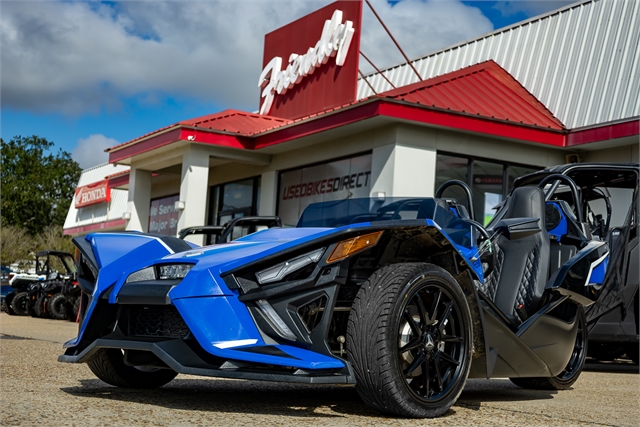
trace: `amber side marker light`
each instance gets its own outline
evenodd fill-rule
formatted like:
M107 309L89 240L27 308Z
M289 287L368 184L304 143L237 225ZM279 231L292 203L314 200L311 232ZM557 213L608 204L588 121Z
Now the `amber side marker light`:
M330 263L344 259L354 254L376 245L383 232L382 230L378 232L372 233L359 236L339 242L326 261L326 263Z

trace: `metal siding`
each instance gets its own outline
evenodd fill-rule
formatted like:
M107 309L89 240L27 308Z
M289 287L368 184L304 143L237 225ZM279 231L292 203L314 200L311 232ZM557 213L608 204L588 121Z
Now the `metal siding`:
M638 16L640 9L639 0L591 0L575 4L531 20L428 55L413 62L424 80L492 59L501 65L570 129L640 116L640 90L639 59L640 24ZM418 80L406 63L383 71L396 87L403 87ZM375 75L370 81L378 93L388 90L389 86L381 77ZM360 80L358 90L358 100L370 96L373 92Z
M90 168L83 170L77 186L79 187L83 186L104 180L106 176L125 171L129 170L129 166L119 165L106 163L101 165Z

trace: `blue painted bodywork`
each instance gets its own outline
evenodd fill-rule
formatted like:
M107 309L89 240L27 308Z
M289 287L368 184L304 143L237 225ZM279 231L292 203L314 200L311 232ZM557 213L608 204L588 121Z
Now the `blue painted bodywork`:
M548 232L549 236L554 239L560 242L563 236L566 236L568 233L568 221L565 213L561 206L558 202L547 202L548 205L552 205L560 213L561 219L558 225L553 229Z
M290 345L275 345L285 356L244 351L247 347L268 345L263 339L246 305L239 300L239 291L228 288L221 276L235 269L285 251L295 251L300 246L351 230L365 232L380 226L375 223L362 222L328 227L273 228L254 233L228 243L204 247L196 247L183 252L175 253L161 240L156 237L139 233L97 233L86 236L86 240L90 243L100 270L90 304L84 316L77 338L65 343L66 348L75 347L81 342L99 300L109 291L108 304L118 304L118 295L130 274L153 265L184 263L194 265L178 285L171 289L168 296L203 349L209 353L221 358L309 369L322 369L341 368L345 366L343 360ZM418 219L426 226L436 228L451 244L464 260L470 265L478 280L483 282L484 278L481 261L472 259L477 252L475 229L450 210L435 206L431 202L425 215ZM403 221L398 221L396 225L401 226Z

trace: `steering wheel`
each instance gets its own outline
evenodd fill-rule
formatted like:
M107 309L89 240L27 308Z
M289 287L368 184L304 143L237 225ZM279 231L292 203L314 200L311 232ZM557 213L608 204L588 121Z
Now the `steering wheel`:
M580 193L577 186L573 180L565 175L557 174L553 174L544 178L538 185L538 187L544 190L544 187L551 182L555 182L545 194L545 202L549 201L556 192L560 181L562 181L567 184L571 191L574 202L574 208L576 217L580 223L584 223L582 211L582 201Z

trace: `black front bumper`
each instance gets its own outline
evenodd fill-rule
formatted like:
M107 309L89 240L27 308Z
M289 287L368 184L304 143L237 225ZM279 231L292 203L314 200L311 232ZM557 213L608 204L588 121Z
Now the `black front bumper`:
M78 354L71 354L72 349L68 349L67 353L59 356L57 361L67 363L85 363L91 360L92 356L100 349L107 348L148 351L152 353L171 369L181 374L240 379L318 384L355 384L355 378L350 364L346 362L346 368L339 370L309 371L301 369L254 364L242 361L217 359L210 355L204 353L200 347L182 339L171 339L153 342L147 341L137 341L125 339L106 339L102 338L94 341Z

